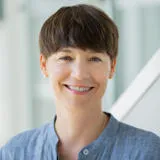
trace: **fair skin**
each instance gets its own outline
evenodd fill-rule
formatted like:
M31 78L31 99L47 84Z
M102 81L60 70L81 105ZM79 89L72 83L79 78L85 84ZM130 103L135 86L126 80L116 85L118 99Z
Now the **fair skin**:
M49 78L49 81L52 87L54 96L54 100L56 107L56 111L57 119L55 124L55 128L58 136L59 137L58 150L61 159L74 160L78 159L78 154L82 148L86 146L98 138L98 137L106 126L109 119L102 111L102 98L106 89L107 85L107 81L112 78L115 71L116 61L115 58L112 62L109 57L106 53L97 53L90 50L84 50L77 48L64 48L56 53L52 54L47 60L41 53L40 58L40 63L41 69L44 75Z

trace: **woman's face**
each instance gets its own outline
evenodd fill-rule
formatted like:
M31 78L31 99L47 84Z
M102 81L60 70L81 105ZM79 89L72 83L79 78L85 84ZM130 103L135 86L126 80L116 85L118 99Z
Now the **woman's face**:
M44 74L48 77L53 90L56 105L57 104L62 104L71 106L76 107L80 106L80 107L84 106L100 104L106 88L107 86L107 80L112 77L116 62L115 64L115 60L112 66L109 56L105 53L97 53L90 50L83 50L76 48L65 48L51 56L46 60L41 54L40 59L41 68Z

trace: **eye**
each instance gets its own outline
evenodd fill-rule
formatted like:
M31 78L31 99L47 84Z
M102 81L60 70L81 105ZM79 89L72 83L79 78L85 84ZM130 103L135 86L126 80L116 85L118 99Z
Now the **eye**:
M65 61L72 61L74 59L72 57L68 56L63 56L65 57L61 57L58 59Z
M91 57L89 60L89 61L100 62L102 61L100 58L96 57Z

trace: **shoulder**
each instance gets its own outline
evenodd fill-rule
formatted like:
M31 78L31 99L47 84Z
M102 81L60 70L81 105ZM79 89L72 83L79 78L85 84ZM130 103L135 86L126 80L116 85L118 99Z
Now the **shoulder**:
M7 144L5 145L6 149L8 147L15 148L20 147L22 148L27 146L25 145L29 146L27 145L31 145L35 142L33 141L37 141L39 139L43 139L46 133L47 127L50 124L46 124L44 125L39 128L37 128L29 130L23 132L18 134L9 140Z
M160 137L159 137L155 134L149 131L148 131L134 127L130 125L124 124L126 123L119 122L118 137L124 140L124 141L126 145L128 150L130 149L131 152L138 156L138 155L144 158L148 159L147 157L153 158L155 159L159 157L160 157Z
M159 137L155 134L152 132L141 129L127 124L120 122L119 123L119 129L118 131L121 136L124 136L128 138L140 140L141 142L144 141L144 142L151 141L155 141L159 143L160 141L160 137Z
M37 128L20 133L9 140L6 145L3 146L0 150L0 159L7 156L8 158L13 159L11 157L21 156L28 152L35 150L42 145L42 144L44 140L47 135L46 135L49 124L45 124L45 125L39 128ZM3 158L6 159L8 159L7 158ZM18 155L15 155L16 154Z

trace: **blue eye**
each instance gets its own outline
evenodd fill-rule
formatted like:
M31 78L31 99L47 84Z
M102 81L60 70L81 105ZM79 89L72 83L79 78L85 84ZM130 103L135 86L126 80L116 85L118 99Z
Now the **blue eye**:
M73 59L73 58L69 56L65 56L58 59L66 61L72 61Z
M93 57L88 60L90 61L99 62L103 61L99 58L97 57Z

